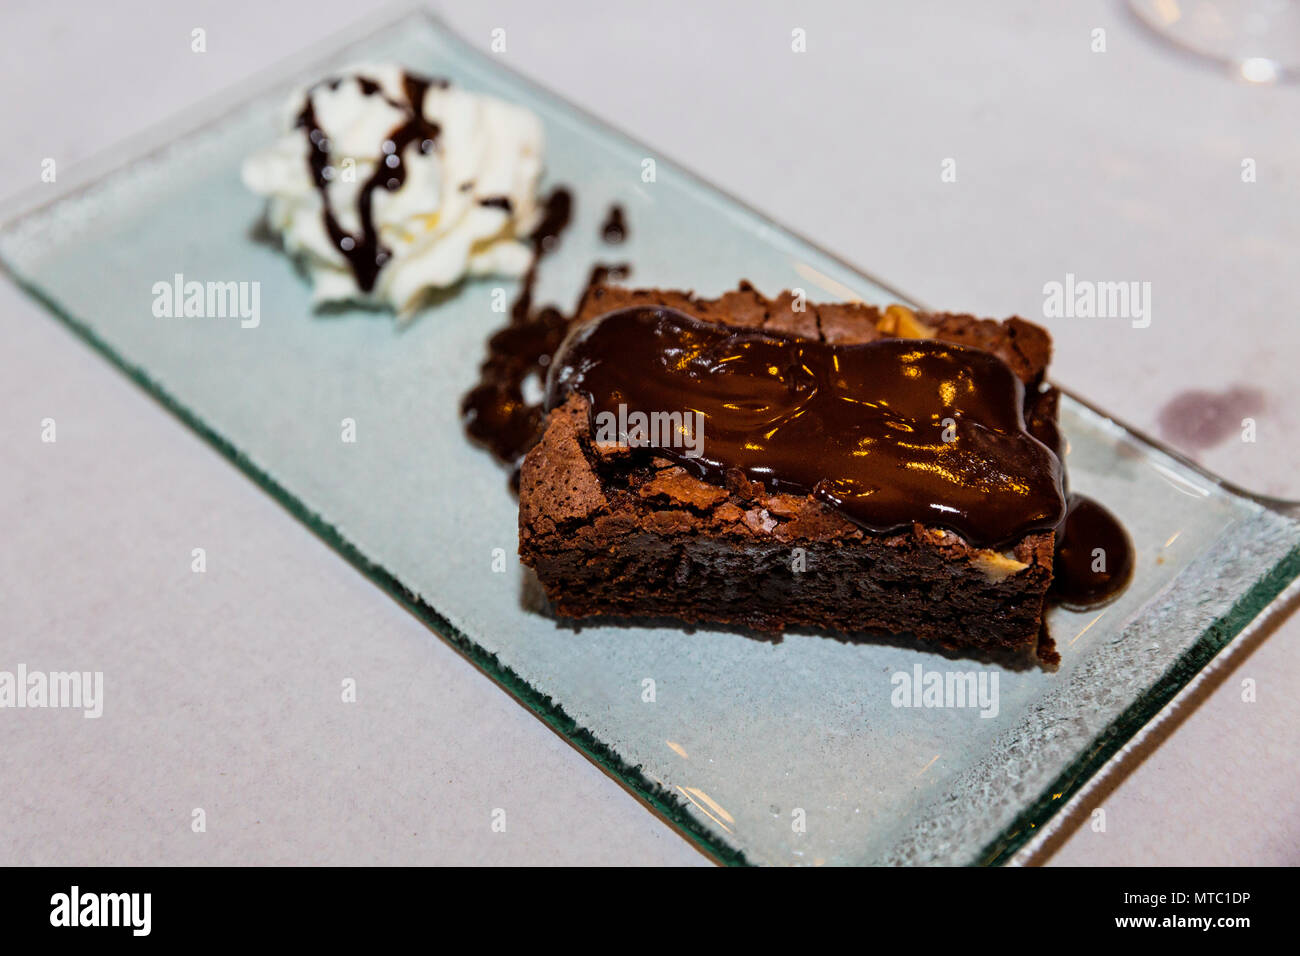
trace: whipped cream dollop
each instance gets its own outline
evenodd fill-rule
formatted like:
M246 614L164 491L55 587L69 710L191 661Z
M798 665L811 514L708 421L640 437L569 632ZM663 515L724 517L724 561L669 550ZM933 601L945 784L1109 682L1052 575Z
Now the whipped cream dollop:
M285 107L283 136L245 161L241 175L248 189L267 198L266 224L281 237L286 252L299 258L312 278L314 303L347 300L388 304L404 316L415 310L429 290L450 287L468 275L524 275L534 251L526 238L543 216L536 196L545 143L539 118L519 106L409 73L395 64L357 67L295 94Z

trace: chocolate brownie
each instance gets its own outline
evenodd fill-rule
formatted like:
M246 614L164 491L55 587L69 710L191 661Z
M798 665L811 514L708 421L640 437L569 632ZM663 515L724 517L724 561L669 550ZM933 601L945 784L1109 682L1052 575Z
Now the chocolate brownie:
M667 449L608 440L595 425L594 393L556 381L596 366L589 357L564 371L565 347L555 356L545 432L524 459L520 476L520 556L535 572L557 614L568 617L665 618L770 631L808 628L853 634L873 630L908 634L946 646L996 650L1035 648L1039 639L1045 597L1052 580L1054 526L1063 511L1059 462L1025 431L1027 421L1040 439L1055 427L1055 393L1041 386L1052 347L1046 330L1019 318L997 321L953 314L919 314L898 306L804 303L788 291L770 299L746 283L716 300L680 292L595 285L583 296L566 347L595 349L593 329L636 336L604 347L639 343L628 358L670 333L713 346L722 343L750 356L797 355L836 371L873 353L876 362L960 362L950 380L998 383L1019 421L995 432L992 455L1014 443L1017 457L973 461L980 469L1031 460L1039 511L999 526L988 509L964 533L942 520L898 520L909 504L889 488L872 488L855 498L824 482L799 484L799 469L858 467L857 456L838 466L812 460L823 454L813 425L783 455L768 481L764 464L739 457L750 443L716 443L733 456L710 469ZM614 374L636 375L637 361L606 363ZM621 397L636 381L615 381L609 393ZM1023 473L1005 478L1009 488L1030 486ZM906 455L914 445L898 439L889 451ZM842 429L829 429L825 444L830 449ZM842 405L825 405L818 414L834 416ZM845 348L879 342L878 350ZM929 460L920 469L943 469ZM1016 395L998 377L1000 368Z

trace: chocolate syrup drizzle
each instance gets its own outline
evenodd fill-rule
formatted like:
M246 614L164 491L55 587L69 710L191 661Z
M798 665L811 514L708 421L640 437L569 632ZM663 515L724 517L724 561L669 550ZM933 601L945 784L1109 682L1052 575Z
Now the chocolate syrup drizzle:
M615 244L620 244L626 239L628 232L623 209L619 204L612 204L609 209L606 219L601 228L601 236L606 243Z
M384 159L358 192L357 211L362 230L358 236L341 228L329 199L328 188L334 169L330 164L331 143L316 119L313 94L321 84L335 91L343 81L333 77L309 90L295 126L304 130L310 145L308 161L314 184L322 199L324 224L331 241L347 261L359 288L367 293L373 289L379 273L392 254L380 241L374 222L372 209L374 192L381 188L391 192L401 188L407 176L404 153L408 146L415 143L421 154L427 154L436 146L440 133L440 126L423 115L424 94L432 87L446 88L447 80L426 78L403 72L403 91L409 105L398 102L383 94L381 86L369 78L357 76L356 80L364 97L380 96L385 102L407 114L406 120L390 133L381 146Z
M481 367L479 383L462 398L461 411L467 432L472 438L488 447L498 459L515 467L540 436L544 417L540 401L529 402L524 395L524 382L535 374L539 387L552 356L566 334L569 320L552 305L534 311L532 302L539 261L556 247L560 236L572 218L572 194L559 186L544 200L542 220L528 238L534 250L534 260L525 274L520 291L510 310L510 323L488 341L488 357Z

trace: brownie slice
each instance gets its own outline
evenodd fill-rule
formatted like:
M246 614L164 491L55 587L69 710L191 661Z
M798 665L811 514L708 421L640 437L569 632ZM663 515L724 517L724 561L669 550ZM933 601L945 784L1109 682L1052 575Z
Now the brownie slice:
M526 455L520 477L520 556L536 573L556 613L568 617L665 618L775 632L803 627L851 634L868 630L910 634L946 646L995 651L1036 647L1045 597L1052 578L1053 533L1032 533L1000 550L973 547L952 531L915 524L903 533L872 534L814 497L776 493L732 470L723 483L708 483L651 450L595 442L586 399L576 393L550 412L541 441ZM744 284L717 299L699 299L688 293L597 285L586 292L574 320L579 323L630 306L666 306L711 323L771 331L839 344L858 344L885 337L934 338L982 348L1001 357L1026 386L1026 420L1054 426L1054 394L1039 390L1052 348L1046 331L1019 318L999 321L949 314L917 314L896 305L883 310L861 304L806 304L801 311L789 292L770 299Z

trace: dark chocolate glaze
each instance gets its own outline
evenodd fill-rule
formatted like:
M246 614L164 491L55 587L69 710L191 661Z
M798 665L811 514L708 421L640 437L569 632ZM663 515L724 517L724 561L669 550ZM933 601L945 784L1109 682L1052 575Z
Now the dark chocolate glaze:
M1058 425L1060 391L1052 386L1044 386L1038 391L1027 397L1025 414L1027 431L1054 452L1058 459L1064 463L1063 442ZM1068 476L1063 468L1062 475L1062 490L1068 494Z
M1051 596L1054 601L1067 607L1083 609L1105 603L1122 591L1132 577L1135 561L1132 543L1125 529L1111 512L1095 501L1082 495L1072 494L1069 499L1067 512L1056 532L1056 548Z
M612 204L609 209L606 219L601 228L601 234L604 241L611 244L620 244L626 239L628 231L625 220L623 208L617 204Z
M440 132L439 125L425 118L423 108L424 95L432 86L445 87L448 82L403 73L403 89L409 106L384 96L384 101L408 115L403 123L390 133L383 144L384 159L358 192L357 212L361 228L360 234L349 233L341 227L329 200L328 191L331 145L325 132L318 124L312 97L315 89L309 90L295 125L304 130L310 144L308 161L314 183L322 199L324 224L331 241L347 261L359 288L367 292L373 289L379 272L392 254L381 243L373 221L372 204L375 190L397 191L406 180L404 151L413 144L422 153L427 153L435 147ZM364 96L383 96L380 84L366 77L357 77L357 83ZM334 91L343 80L333 77L322 84Z
M571 218L572 198L567 189L557 187L544 202L542 221L528 237L536 256L524 278L520 292L510 309L510 322L488 341L488 356L481 368L479 383L462 398L461 411L469 436L489 448L499 460L515 466L541 435L544 416L540 402L528 402L523 393L524 383L532 374L543 380L552 355L561 343L568 328L568 320L558 309L549 306L534 310L532 300L539 259L555 245ZM604 271L592 279L605 278Z
M978 547L1003 547L1032 532L1053 530L1065 512L1059 459L1024 428L1024 386L1005 363L988 352L937 340L883 339L860 345L838 346L793 336L719 326L669 308L641 307L616 311L575 329L555 357L548 377L547 408L554 408L575 391L588 397L594 427L601 413L696 413L702 415L703 451L695 458L683 442L657 443L655 452L718 484L733 469L773 490L814 495L873 533L895 532L919 524L950 529Z

